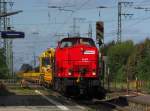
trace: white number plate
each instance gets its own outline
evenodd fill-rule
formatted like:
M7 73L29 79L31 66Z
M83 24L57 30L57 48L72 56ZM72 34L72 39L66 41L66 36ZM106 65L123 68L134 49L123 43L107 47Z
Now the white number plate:
M94 51L86 50L88 51L84 51L84 54L95 54L95 51Z

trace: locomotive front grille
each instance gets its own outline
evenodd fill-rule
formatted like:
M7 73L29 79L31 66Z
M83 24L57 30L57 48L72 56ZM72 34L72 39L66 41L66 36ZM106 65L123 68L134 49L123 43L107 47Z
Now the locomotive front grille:
M75 65L74 67L74 71L80 74L84 75L88 73L89 71L89 66L87 66Z
M87 68L80 68L78 72L81 74L86 74L88 72Z

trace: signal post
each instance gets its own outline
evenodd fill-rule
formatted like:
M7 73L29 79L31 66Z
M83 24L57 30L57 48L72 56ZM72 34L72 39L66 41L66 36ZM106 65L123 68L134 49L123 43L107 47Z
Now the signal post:
M104 47L104 22L102 21L97 21L96 24L96 41L99 47L99 59L100 59L99 63L101 63L101 66L100 66L102 70L101 69L100 75L101 73L100 80L101 82L102 80L102 84L104 88L104 74L105 70L104 72L105 67L103 66L105 66L104 63L104 51L100 49Z

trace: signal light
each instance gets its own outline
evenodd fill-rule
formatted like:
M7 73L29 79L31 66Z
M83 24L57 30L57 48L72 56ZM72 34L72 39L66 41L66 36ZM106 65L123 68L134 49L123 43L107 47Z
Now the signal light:
M104 43L103 42L104 36L104 22L100 21L97 21L96 24L96 41L100 44Z

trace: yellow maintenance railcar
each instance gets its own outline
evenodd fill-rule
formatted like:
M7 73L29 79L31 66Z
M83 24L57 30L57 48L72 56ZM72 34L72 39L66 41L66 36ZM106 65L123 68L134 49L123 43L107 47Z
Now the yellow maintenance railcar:
M54 54L55 52L53 48L52 48L48 49L48 50L43 52L39 57L40 65L39 70L41 74L43 74L40 79L41 79L42 84L51 85L52 85L53 74L53 70L54 58Z
M53 48L49 48L49 49L43 52L39 57L39 72L37 72L33 71L24 73L25 72L23 72L17 75L23 80L21 82L22 86L28 82L26 81L29 81L43 85L47 85L50 86L52 85L53 71L54 58L54 54L55 52Z

